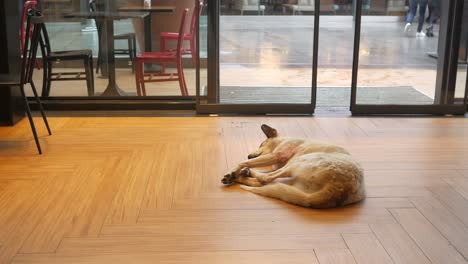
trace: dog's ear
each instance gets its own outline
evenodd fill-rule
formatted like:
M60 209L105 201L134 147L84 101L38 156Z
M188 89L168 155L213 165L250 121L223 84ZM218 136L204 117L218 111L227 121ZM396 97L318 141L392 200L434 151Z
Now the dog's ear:
M278 135L277 130L267 125L263 124L261 127L262 130L267 137L267 138L271 138L279 136Z

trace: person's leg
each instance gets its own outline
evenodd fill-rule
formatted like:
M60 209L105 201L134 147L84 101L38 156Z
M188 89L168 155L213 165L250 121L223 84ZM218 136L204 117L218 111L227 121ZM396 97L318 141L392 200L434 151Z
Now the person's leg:
M427 22L425 23L429 23L431 18L432 14L433 7L431 1L429 1L428 4L428 11L429 13L425 21Z
M415 15L417 10L418 4L418 0L410 0L410 4L408 13L407 17L406 22L410 24L413 22L414 18Z
M406 24L404 30L404 32L406 32L410 31L411 25L414 19L415 14L417 10L418 4L418 0L410 0L409 5L410 3L409 8L406 20Z
M427 7L427 0L419 0L419 14L418 25L417 32L421 32L424 24L425 19L425 15Z
M438 7L434 7L432 11L431 16L429 21L429 25L426 30L426 34L428 37L432 37L434 36L433 33L434 25L440 17L440 8Z

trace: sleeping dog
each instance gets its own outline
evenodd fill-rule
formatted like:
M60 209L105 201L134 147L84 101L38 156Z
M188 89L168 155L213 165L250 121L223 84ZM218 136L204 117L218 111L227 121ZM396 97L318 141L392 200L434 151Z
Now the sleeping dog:
M261 128L267 138L260 146L258 150L248 155L248 160L242 162L233 170L224 176L222 183L228 185L236 183L240 183L243 189L262 195L282 200L286 202L306 207L317 208L330 208L342 206L358 202L365 198L365 191L363 170L357 161L352 158L349 152L338 146L317 143L306 139L280 137L276 130L266 125L262 125ZM253 168L271 166L273 170L269 171L262 171ZM279 178L287 178L286 181L274 181Z

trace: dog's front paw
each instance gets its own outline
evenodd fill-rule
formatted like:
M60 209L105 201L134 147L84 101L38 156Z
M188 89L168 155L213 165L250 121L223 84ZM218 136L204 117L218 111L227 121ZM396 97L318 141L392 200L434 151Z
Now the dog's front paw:
M226 185L234 184L236 179L236 173L234 172L232 172L227 174L222 178L221 182Z
M249 168L247 167L245 167L241 169L239 173L240 176L245 177L251 177L251 173Z

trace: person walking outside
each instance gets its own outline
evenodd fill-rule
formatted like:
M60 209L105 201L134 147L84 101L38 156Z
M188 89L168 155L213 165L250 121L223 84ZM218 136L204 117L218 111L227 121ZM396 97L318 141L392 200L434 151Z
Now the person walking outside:
M434 28L434 24L440 19L441 11L441 4L440 0L430 0L429 6L430 5L431 7L432 12L430 12L429 22L428 20L429 25L426 29L426 36L429 37L434 37L433 30Z
M409 10L406 21L407 23L405 26L404 32L408 32L411 30L411 26L419 6L419 15L417 31L416 36L419 37L425 37L425 33L423 32L422 31L424 24L425 16L427 5L427 0L410 0L410 5Z

